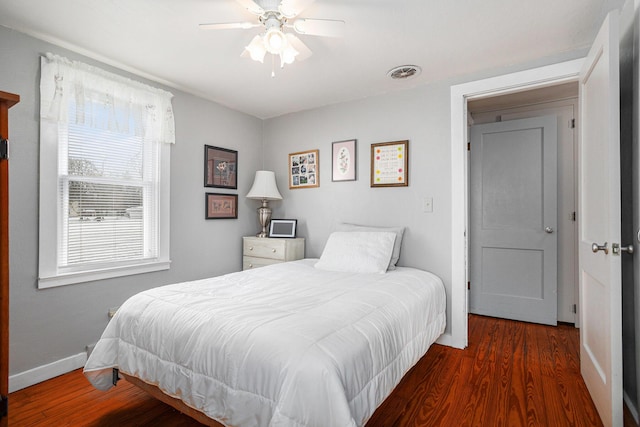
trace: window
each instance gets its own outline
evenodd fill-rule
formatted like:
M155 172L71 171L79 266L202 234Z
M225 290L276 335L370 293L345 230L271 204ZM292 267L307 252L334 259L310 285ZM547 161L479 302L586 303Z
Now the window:
M49 54L42 58L41 91L40 218L40 260L39 287L44 288L164 269L169 268L169 146L175 139L170 93L153 88L81 63Z

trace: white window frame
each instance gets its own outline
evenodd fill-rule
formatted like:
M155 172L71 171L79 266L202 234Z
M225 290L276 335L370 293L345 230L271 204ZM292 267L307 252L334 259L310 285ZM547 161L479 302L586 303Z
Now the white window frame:
M69 268L59 268L58 255L58 244L62 231L60 216L62 211L60 204L61 199L58 194L59 182L58 170L60 163L58 141L58 126L41 120L40 149L39 234L39 269L38 288L41 289L106 279L170 269L170 199L170 148L172 144L160 142L158 161L158 178L159 182L157 206L159 211L158 256L150 261L136 260L129 263L120 261L114 263L80 266Z

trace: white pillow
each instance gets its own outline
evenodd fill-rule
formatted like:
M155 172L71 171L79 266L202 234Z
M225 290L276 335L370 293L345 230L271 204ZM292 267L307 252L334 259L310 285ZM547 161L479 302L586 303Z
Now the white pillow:
M391 232L334 232L329 237L319 261L315 264L315 268L332 271L363 273L385 273L387 269L393 250L396 234Z
M379 227L358 225L356 224L343 223L338 226L337 231L351 232L358 231L372 231L379 232L384 231L396 233L396 237L392 255L387 270L394 270L399 259L403 235L405 227Z

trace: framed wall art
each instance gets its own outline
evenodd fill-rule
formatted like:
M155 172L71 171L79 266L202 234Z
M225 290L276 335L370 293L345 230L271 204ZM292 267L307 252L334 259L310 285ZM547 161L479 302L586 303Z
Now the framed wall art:
M332 181L355 181L357 178L357 155L356 151L357 139L351 140L332 142Z
M237 189L237 171L238 151L206 145L205 144L204 163L204 186L207 187Z
M371 187L391 187L408 186L408 140L401 141L371 144Z
M288 171L289 169L289 188L292 189L302 188L319 187L319 149L293 153L289 154Z
M206 208L205 219L236 219L238 216L238 196L233 194L205 193L206 201Z

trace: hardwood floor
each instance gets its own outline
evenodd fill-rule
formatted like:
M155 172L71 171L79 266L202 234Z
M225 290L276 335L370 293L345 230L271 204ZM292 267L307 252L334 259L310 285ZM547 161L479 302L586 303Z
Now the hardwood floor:
M568 324L552 327L472 315L469 319L470 345L463 351L435 344L408 374L367 423L367 427L454 426L598 426L602 425L579 371L579 331ZM160 426L201 426L197 422L165 405L123 380L108 392L96 391L78 370L11 394L9 404L9 425L13 427L24 426Z

